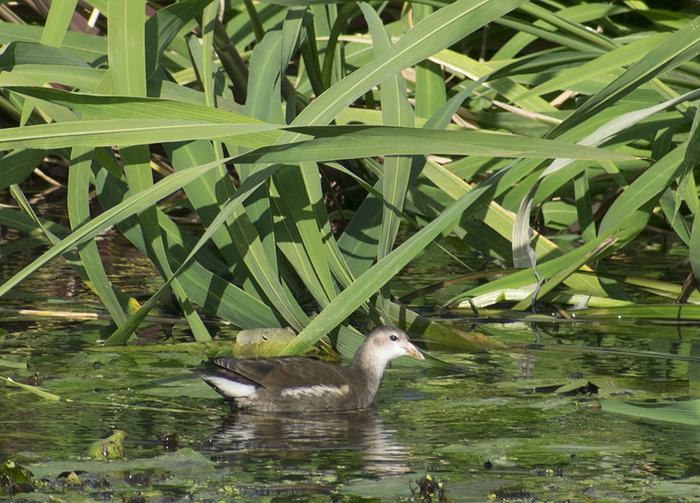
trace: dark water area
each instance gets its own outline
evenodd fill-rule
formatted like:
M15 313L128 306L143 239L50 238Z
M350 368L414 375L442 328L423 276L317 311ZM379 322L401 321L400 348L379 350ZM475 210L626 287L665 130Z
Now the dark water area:
M209 356L183 342L155 352L142 348L97 350L94 341L103 336L104 321L64 322L45 319L7 323L0 347L0 375L30 384L59 397L58 402L5 383L0 389L0 460L12 459L29 469L40 482L36 493L15 496L30 499L48 494L65 498L103 494L110 498L156 492L155 501L271 501L404 501L419 501L419 482L427 475L440 483L450 501L514 500L519 501L678 501L699 498L700 466L698 418L669 413L665 420L606 410L608 402L652 406L663 403L697 405L698 358L690 356L699 339L687 330L687 342L669 341L661 348L647 326L637 326L637 336L605 326L605 336L593 333L591 326L567 326L554 336L541 335L537 344L526 326L476 326L483 334L523 341L506 349L471 355L421 348L446 363L446 367L408 368L401 366L387 370L373 410L330 415L264 416L231 413L227 405L192 372L204 365ZM89 445L116 429L127 432L125 459L111 462L89 460L86 456ZM65 485L62 478L70 471L81 472L82 486ZM169 436L177 438L176 446L163 440ZM589 383L599 388L590 394Z
M421 366L396 365L386 371L374 408L366 411L326 415L264 416L231 413L227 405L195 374L218 349L194 344L186 327L170 313L139 331L136 344L125 348L103 348L99 343L113 330L92 293L63 261L54 261L0 300L0 407L0 463L10 459L33 472L36 491L15 495L12 501L46 501L49 496L71 501L115 500L143 496L146 501L626 501L700 501L700 327L630 320L607 322L525 322L470 319L453 311L439 323L504 344L501 348L470 354L417 339L417 344L437 363ZM149 263L114 231L100 238L109 274L124 292L146 296L161 284ZM394 283L397 297L440 277L458 274L456 266L438 262L427 250L424 273L415 266ZM88 459L88 446L115 430L126 431L125 458L111 462ZM0 281L5 281L41 250L27 249L0 263ZM418 306L438 306L463 286L456 285L416 300ZM217 320L204 318L220 344L231 339L234 331ZM667 264L678 259L671 253L662 254ZM73 471L80 482L67 477Z

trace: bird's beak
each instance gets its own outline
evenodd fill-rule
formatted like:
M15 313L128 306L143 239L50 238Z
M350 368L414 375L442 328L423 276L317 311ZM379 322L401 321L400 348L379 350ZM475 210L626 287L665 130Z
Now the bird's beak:
M409 342L408 341L404 347L407 356L410 356L415 358L419 360L425 360L425 358L421 352L420 352L416 346Z

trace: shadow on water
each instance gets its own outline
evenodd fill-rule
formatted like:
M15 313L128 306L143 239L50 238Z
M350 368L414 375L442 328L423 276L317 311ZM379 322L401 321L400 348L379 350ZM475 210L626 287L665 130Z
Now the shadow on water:
M376 477L407 473L408 448L392 438L393 432L385 428L376 410L372 409L339 413L264 416L241 413L232 413L227 416L221 428L216 431L204 445L215 461L234 465L242 461L250 462L252 452L257 459L274 460L284 460L317 455L324 456L328 453L344 453L346 469Z

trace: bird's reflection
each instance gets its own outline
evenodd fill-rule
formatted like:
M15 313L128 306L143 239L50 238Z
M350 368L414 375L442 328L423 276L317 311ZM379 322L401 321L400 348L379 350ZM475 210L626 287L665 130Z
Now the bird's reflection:
M208 448L214 451L213 460L221 462L233 462L253 457L280 458L289 458L312 452L322 455L324 451L344 452L348 462L359 462L361 471L377 476L404 473L410 471L407 466L408 448L397 443L392 437L395 432L385 429L374 408L361 411L292 415L254 415L242 413L232 413L227 416L221 428L211 436Z

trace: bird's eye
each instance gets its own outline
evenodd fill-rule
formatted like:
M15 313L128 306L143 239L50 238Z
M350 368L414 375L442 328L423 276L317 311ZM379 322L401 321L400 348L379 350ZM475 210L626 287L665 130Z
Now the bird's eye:
M395 335L391 335L390 338L391 341L398 341L399 337Z

